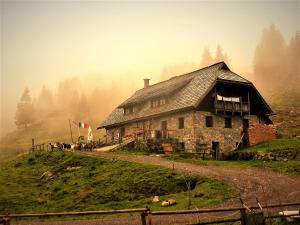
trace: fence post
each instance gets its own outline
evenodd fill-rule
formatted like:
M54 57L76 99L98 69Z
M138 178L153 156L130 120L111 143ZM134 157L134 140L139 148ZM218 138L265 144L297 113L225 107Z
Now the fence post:
M143 212L141 214L141 219L142 225L146 225L146 214L147 213Z
M152 225L152 213L150 209L149 208L147 212L148 216L148 225Z
M241 219L241 225L246 225L247 221L247 219L246 210L244 209L240 209Z
M10 225L10 220L9 216L5 216L3 219L4 225Z
M34 138L32 138L32 152L34 152Z

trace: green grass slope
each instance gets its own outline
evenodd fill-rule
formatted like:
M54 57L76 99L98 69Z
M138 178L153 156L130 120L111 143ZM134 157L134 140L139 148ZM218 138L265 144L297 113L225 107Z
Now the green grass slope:
M20 156L14 160L5 163L0 169L0 213L9 212L25 213L34 212L51 212L97 210L106 209L116 209L148 206L152 209L157 210L167 209L161 207L159 203L152 203L151 198L154 195L159 195L162 199L175 198L178 204L168 209L185 209L191 207L198 207L207 206L219 203L230 197L231 188L223 183L205 178L199 178L185 174L174 173L173 171L165 168L154 166L148 166L122 161L117 161L89 156L84 156L74 153L52 152L36 152L38 153ZM190 194L191 198L188 201L188 195L186 181L190 182L193 188ZM42 176L45 171L51 171L51 176Z
M255 152L259 151L264 152L276 152L285 150L300 151L300 138L279 138L281 139L277 139L260 143L250 147L242 149L241 151Z

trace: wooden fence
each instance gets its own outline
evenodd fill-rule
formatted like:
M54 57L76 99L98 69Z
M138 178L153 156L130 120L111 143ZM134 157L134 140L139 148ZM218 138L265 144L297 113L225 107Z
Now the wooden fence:
M245 207L233 207L229 208L221 208L205 209L187 210L165 211L151 211L150 208L140 208L132 209L112 210L96 211L74 212L50 213L28 214L12 214L0 215L0 224L10 225L11 219L24 218L33 218L56 217L76 216L93 215L119 214L126 213L140 213L142 225L152 225L153 223L152 218L159 215L169 215L192 214L196 214L198 215L206 213L215 213L234 212L238 212L240 213L238 217L234 217L224 218L200 222L193 224L194 225L214 224L221 223L232 222L236 222L240 221L242 225L248 225L248 218L249 212L247 213ZM263 209L266 210L273 208L280 208L282 212L283 207L300 206L300 202L294 202L296 203L273 204L262 206ZM298 212L294 215L283 215L275 214L263 213L263 219L280 218L295 216L299 216L299 208L297 208ZM259 209L258 205L253 207L249 207L249 209L254 210Z
M49 147L49 145L45 143L38 144L35 144L35 140L36 139L32 138L32 145L31 149L33 153L35 150L45 150L45 146L46 148L47 151Z

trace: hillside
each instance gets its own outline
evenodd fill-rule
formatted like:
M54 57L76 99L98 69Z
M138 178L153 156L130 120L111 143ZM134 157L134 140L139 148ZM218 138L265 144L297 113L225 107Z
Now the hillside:
M34 212L47 212L74 211L127 208L148 206L157 210L166 209L161 207L159 203L152 203L151 196L158 195L163 199L173 198L179 203L169 209L184 209L197 205L197 207L212 205L219 203L230 197L231 189L226 185L218 181L192 176L188 174L174 173L172 170L156 166L150 166L134 163L116 160L112 160L96 157L79 155L78 153L51 152L37 152L37 153L20 156L15 159L8 162L1 166L0 175L0 213L9 212L25 213ZM188 204L187 195L188 197L186 181L190 183L192 188L191 201Z

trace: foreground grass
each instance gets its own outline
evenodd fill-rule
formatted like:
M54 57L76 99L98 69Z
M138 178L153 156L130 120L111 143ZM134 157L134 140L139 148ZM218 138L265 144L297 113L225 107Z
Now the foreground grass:
M88 156L84 156L72 153L54 152L40 152L19 157L2 165L0 171L0 213L8 212L25 213L50 212L96 210L149 207L153 210L166 210L183 209L209 206L220 203L230 196L232 191L230 187L219 181L203 178L196 177L186 174L174 173L172 170L155 166L146 166L135 163L105 159L97 157ZM159 203L152 203L152 195L159 195L163 201L170 198L175 199L179 203L174 206L166 208L161 207ZM42 174L47 171L51 171L52 176L42 178ZM192 192L188 192L186 182L190 183L193 188Z

